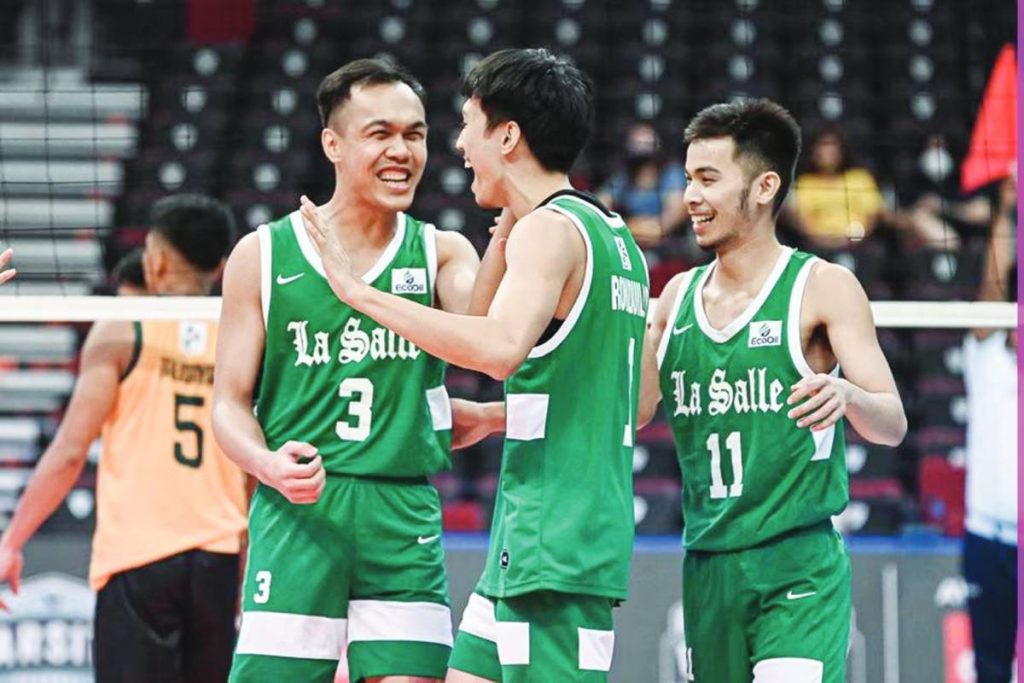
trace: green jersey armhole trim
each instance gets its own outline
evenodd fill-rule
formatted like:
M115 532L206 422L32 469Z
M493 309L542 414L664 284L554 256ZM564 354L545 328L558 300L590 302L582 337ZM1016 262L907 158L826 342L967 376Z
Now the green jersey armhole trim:
M816 374L807 361L802 349L801 328L800 319L803 300L810 274L816 264L824 261L813 255L801 268L796 277L791 291L787 317L787 336L789 356L795 368L802 377L808 377ZM828 374L838 376L840 367L838 362Z
M676 324L681 306L686 294L689 289L697 268L693 268L685 275L681 281L664 328L659 344L656 355L656 359L659 370L662 366L669 342Z
M263 224L257 227L260 267L260 290L261 306L265 331L268 327L272 279L271 275L272 261L271 255L272 247L272 242L269 225Z
M436 301L436 281L438 269L437 242L437 228L432 224L428 223L424 223L422 233L428 273L428 294L432 307Z
M119 382L126 380L137 364L141 354L143 337L143 331L141 322L137 321L132 321L133 333L133 347L132 354L127 365L119 378Z
M397 212L394 233L390 241L376 262L361 278L367 284L373 283L392 263L404 240L406 228L406 215L402 212ZM321 258L306 232L300 211L294 211L290 216L292 227L301 252L307 261L322 278L326 279L326 275Z
M528 359L540 358L549 354L553 351L568 337L582 313L589 298L593 275L593 265L594 257L593 248L589 234L579 218L569 211L554 204L547 204L542 207L556 212L568 218L580 233L585 243L587 251L584 278L579 292L569 314L552 337L544 343L534 347L528 354Z
M742 313L721 330L712 327L707 317L703 302L702 291L714 268L717 263L717 259L708 266L697 286L694 296L694 305L695 317L699 328L710 339L719 344L728 342L749 323L761 308L782 275L794 252L793 248L784 246L772 270L757 295Z

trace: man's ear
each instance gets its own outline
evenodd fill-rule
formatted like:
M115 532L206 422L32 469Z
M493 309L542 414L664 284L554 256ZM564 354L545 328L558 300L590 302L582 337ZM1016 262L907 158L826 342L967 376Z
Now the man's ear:
M505 155L512 153L518 145L522 137L522 132L517 122L513 121L507 121L500 125L500 130L498 132L501 136L501 152Z
M321 143L323 151L327 159L333 164L339 162L341 158L341 153L340 136L332 127L325 127L321 132Z
M781 178L776 171L768 171L759 175L755 180L755 185L753 189L756 203L763 205L771 205L781 188L782 183Z

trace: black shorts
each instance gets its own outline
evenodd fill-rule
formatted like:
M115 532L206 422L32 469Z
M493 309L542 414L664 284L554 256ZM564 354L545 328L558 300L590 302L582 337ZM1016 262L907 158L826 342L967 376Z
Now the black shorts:
M235 637L235 621L239 584L239 555L192 550L114 575L97 595L93 652L97 683L224 683L228 677Z

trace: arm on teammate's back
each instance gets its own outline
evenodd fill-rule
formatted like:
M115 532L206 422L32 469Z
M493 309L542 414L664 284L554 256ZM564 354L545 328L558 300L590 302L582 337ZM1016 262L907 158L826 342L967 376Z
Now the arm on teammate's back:
M459 233L437 231L436 236L438 259L438 267L436 289L438 300L442 310L460 314L469 312L476 277L480 267L480 259L469 240Z
M17 271L13 268L7 269L13 255L13 250L9 248L0 253L0 284L7 282L15 276Z
M10 523L0 540L0 583L7 582L17 591L22 563L22 548L59 505L78 480L86 461L89 446L96 439L115 402L120 378L129 365L135 340L131 322L97 322L90 331L82 350L79 375L63 420L53 440L42 456L20 500ZM0 607L7 609L1 601Z
M834 353L843 372L844 378L821 374L805 377L793 387L788 403L795 404L805 399L804 403L792 409L789 414L800 427L809 427L815 431L827 428L845 416L860 435L874 443L895 446L901 442L907 431L907 420L892 372L879 345L868 298L854 275L844 268L831 264L820 264L813 270L808 283L804 306L804 314L822 322Z
M659 403L662 399L660 384L657 352L667 328L673 323L669 320L681 283L686 276L686 272L674 275L662 290L645 334L641 370L641 385L638 408L637 426L641 428L648 424L654 417Z
M257 235L253 233L242 239L229 258L224 274L222 308L215 365L214 399L212 416L215 436L224 453L242 469L267 485L276 489L292 503L314 503L319 497L326 479L321 460L314 446L307 443L289 441L275 452L268 449L259 424L252 412L252 396L262 357L265 336L260 295L260 255ZM300 464L297 460L306 458L310 461Z
M453 425L452 430L452 449L455 450L468 447L475 444L493 434L503 432L505 428L505 407L503 402L493 402L483 403L456 398L451 400Z
M508 377L520 366L555 314L563 289L573 271L575 251L582 239L568 220L552 212L537 211L519 220L505 247L506 271L486 317L459 315L425 307L403 298L374 289L352 275L349 257L335 235L326 231L314 205L303 196L303 210L307 232L319 248L331 287L339 298L432 355L465 368L481 371L498 380Z

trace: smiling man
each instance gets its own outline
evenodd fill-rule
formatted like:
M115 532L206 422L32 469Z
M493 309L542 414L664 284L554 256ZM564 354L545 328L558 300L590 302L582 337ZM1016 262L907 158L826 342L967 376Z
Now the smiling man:
M243 614L231 681L332 681L342 648L347 644L351 681L431 681L444 677L452 639L438 494L425 477L449 466L451 411L444 385L444 362L335 298L325 277L325 268L296 211L243 239L227 263L215 386L214 429L227 455L261 481L253 497L249 526L250 548L243 598ZM469 242L459 234L441 232L403 213L411 204L427 155L423 88L410 75L384 60L355 60L326 77L318 88L322 149L335 170L335 193L321 208L325 228L350 251L354 273L365 285L425 308L437 304L447 311L462 312L467 308L479 261Z
M322 252L331 285L338 297L443 359L505 380L505 412L496 411L506 438L485 571L464 613L447 681L607 681L614 641L613 606L626 597L633 537L632 449L648 291L646 264L624 221L591 196L573 190L566 175L588 139L594 112L591 81L567 60L542 49L511 49L493 53L473 68L465 80L464 127L457 144L474 173L472 191L480 207L507 209L515 221L503 249L491 243L479 280L490 278L492 265L501 274L486 315L462 316L428 309L367 287L358 277L354 254L328 229L327 215L307 203L302 207L310 234ZM499 223L494 239L502 241L510 222Z
M716 255L714 263L677 275L666 286L655 313L645 359L639 423L648 422L663 394L681 468L685 545L682 588L690 677L705 683L835 683L844 682L851 604L850 565L842 539L830 522L846 505L849 497L844 444L844 419L869 441L896 446L908 427L892 373L880 348L865 292L850 271L779 244L774 221L789 189L800 148L800 129L787 111L769 100L748 100L712 106L699 113L686 129L688 183L685 195L698 245Z

